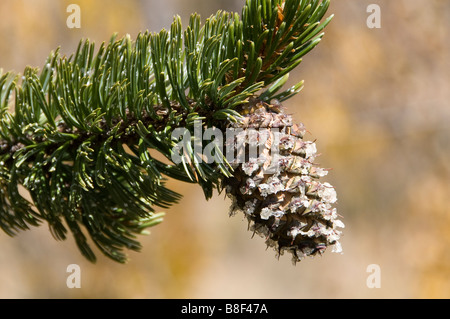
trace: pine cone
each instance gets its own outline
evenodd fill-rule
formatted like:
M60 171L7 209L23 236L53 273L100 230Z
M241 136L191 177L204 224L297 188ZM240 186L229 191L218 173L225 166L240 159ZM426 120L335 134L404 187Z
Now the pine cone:
M249 227L255 233L265 238L267 245L274 248L280 257L286 250L292 253L292 259L294 264L305 256L312 256L323 253L328 246L332 246L332 252L342 252L339 240L341 232L338 228L343 228L344 224L338 218L336 208L331 207L337 200L335 189L328 183L322 183L317 180L326 175L328 171L315 165L316 147L314 142L302 140L306 131L303 124L293 124L292 116L285 113L284 109L256 101L252 106L243 111L244 119L242 123L234 125L235 137L227 140L227 150L233 149L234 158L230 163L234 170L234 175L225 181L226 194L233 199L230 214L242 211L249 221Z

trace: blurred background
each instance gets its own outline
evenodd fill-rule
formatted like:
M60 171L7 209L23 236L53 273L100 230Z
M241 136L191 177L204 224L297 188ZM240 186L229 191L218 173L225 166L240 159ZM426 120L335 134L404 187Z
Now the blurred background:
M168 210L163 223L151 229L151 235L139 237L144 247L140 253L129 252L130 261L122 266L98 254L98 262L92 265L80 255L71 238L64 242L54 241L46 225L22 233L13 239L0 231L0 298L450 298L450 292L450 43L450 2L443 0L333 0L328 14L336 14L320 45L305 57L302 64L291 74L292 83L305 79L305 87L299 95L285 102L297 121L305 123L322 156L317 159L322 167L333 168L326 180L336 187L338 194L338 210L346 226L342 240L344 254L334 254L329 250L323 256L304 260L293 267L288 254L276 260L274 251L266 250L263 238L252 238L242 215L228 216L230 201L221 194L206 202L200 188L170 180L169 185L185 196L179 204ZM72 54L81 38L88 38L99 44L116 32L121 36L129 33L133 39L141 31L169 28L174 15L179 14L186 27L190 13L197 12L205 19L218 10L241 12L244 0L165 0L97 1L1 0L0 5L0 68L22 72L26 65L42 66L50 51L60 46L63 54ZM73 3L81 7L81 29L70 29L66 26L67 6ZM81 289L69 289L66 285L68 264L78 264L81 268ZM367 6L375 2L381 7L381 28L369 29L365 23L368 17ZM378 264L381 270L381 288L370 288L365 284L368 277L367 266Z

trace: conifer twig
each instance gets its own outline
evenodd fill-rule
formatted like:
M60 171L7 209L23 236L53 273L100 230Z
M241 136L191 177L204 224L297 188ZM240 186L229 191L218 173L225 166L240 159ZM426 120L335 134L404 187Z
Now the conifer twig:
M86 232L103 254L119 262L127 261L123 249L140 250L136 235L162 221L162 214L155 211L156 207L166 208L178 201L181 195L165 187L165 176L201 185L207 199L211 197L214 189L222 190L222 181L231 176L234 171L226 161L213 163L196 162L194 152L185 154L182 163L169 165L150 156L149 149L157 150L170 161L176 144L172 137L173 130L182 127L191 132L198 121L205 127L225 128L242 120L244 110L256 99L267 102L275 99L284 101L302 90L303 81L282 91L291 70L300 64L302 57L318 44L331 17L321 22L329 6L329 0L247 0L241 15L221 11L207 19L202 27L198 14L192 14L188 27L183 31L180 17L175 17L169 31L140 33L133 42L129 36L118 39L116 35L97 49L89 40L81 41L75 53L69 57L61 56L58 49L51 53L42 69L27 67L22 75L0 72L0 227L11 237L21 230L47 222L54 237L62 241L70 230L83 255L91 261L97 260L87 241ZM23 188L31 197L23 196Z

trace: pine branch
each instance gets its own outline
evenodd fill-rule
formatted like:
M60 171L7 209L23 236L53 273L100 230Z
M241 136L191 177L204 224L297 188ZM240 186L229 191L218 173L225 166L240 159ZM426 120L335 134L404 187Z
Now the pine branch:
M196 161L194 152L185 155L181 164L168 165L152 157L149 148L157 151L171 161L175 142L171 137L174 129L182 127L193 133L195 123L201 122L203 127L225 128L230 123L240 121L245 108L256 98L264 101L288 99L301 90L303 81L281 92L291 70L300 64L302 57L318 44L323 35L322 31L332 17L320 22L329 5L329 0L247 0L240 17L237 13L219 12L208 19L202 27L199 15L192 15L187 29L183 31L180 17L175 17L170 30L157 33L141 32L133 42L128 35L120 39L114 36L96 50L94 44L87 40L81 41L75 53L69 57L61 56L58 50L51 53L42 69L26 68L22 76L11 73L0 74L0 226L9 236L47 221L56 240L64 240L70 230L83 256L94 262L96 258L87 241L86 231L97 247L107 256L119 262L126 262L125 249L140 250L136 235L162 221L162 213L157 213L155 207L166 208L178 201L181 196L165 187L165 176L187 182L200 184L207 198L211 197L214 189L221 190L221 181L234 172L227 162L209 163ZM29 193L31 201L24 196L24 189Z

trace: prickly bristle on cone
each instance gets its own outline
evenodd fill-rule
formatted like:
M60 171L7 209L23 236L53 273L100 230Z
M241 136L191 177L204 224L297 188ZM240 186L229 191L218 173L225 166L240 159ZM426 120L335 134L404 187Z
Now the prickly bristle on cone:
M258 102L246 111L242 123L234 124L235 134L233 139L228 141L227 147L234 149L234 157L230 164L234 170L233 176L225 181L227 195L232 198L231 215L241 210L249 221L251 230L266 239L267 245L274 248L280 256L286 251L291 252L294 264L306 256L321 254L331 245L333 252L341 252L340 237L344 224L338 218L337 210L332 206L337 200L335 189L328 182L320 183L319 178L327 175L328 171L313 164L317 153L315 143L311 141L304 141L303 137L306 131L303 124L294 124L291 115L285 113L283 108L272 106L262 102Z

